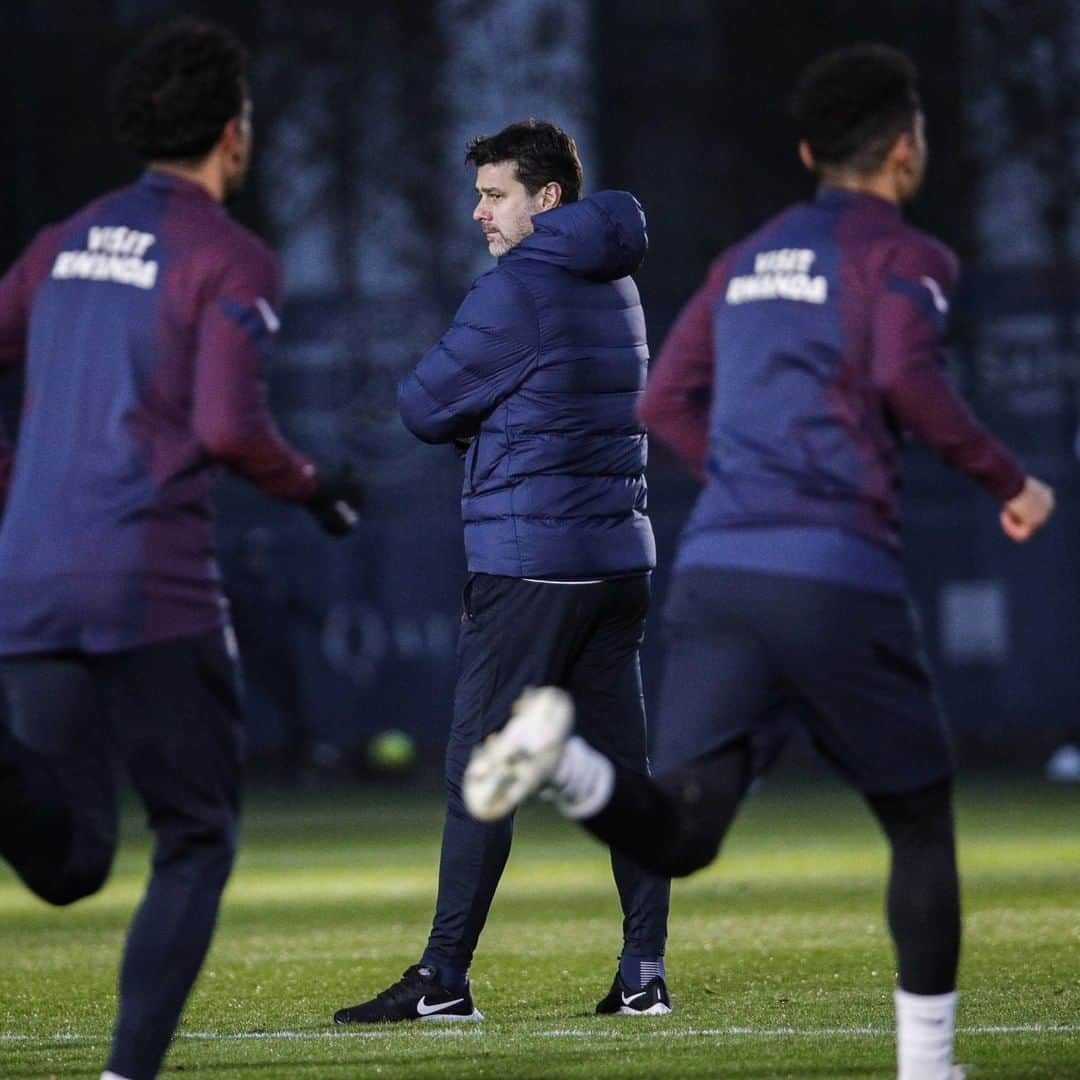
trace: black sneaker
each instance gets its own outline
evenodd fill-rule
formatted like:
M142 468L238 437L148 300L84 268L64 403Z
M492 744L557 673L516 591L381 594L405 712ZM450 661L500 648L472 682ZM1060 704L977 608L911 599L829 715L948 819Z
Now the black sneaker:
M671 1012L671 1002L664 979L659 976L654 977L638 991L633 991L626 985L617 970L611 989L607 995L596 1007L596 1014L641 1016L646 1015L665 1015Z
M478 1021L484 1018L475 1008L468 984L459 992L449 991L437 982L437 970L429 966L413 965L404 972L402 978L371 1000L336 1012L333 1021L338 1024L391 1022L409 1020L462 1021Z

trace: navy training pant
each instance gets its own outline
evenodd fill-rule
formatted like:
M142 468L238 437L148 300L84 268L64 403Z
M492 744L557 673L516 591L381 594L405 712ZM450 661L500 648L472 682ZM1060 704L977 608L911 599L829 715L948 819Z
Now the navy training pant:
M448 807L442 842L437 906L423 962L468 969L511 847L513 817L490 823L477 822L467 813L461 798L461 780L472 749L507 722L515 698L528 686L555 684L569 691L575 702L578 731L620 765L642 776L648 773L647 735L639 662L650 588L648 575L583 584L533 582L526 579L474 574L466 584L458 648L459 673L446 756ZM628 858L612 850L612 868L623 911L623 952L636 956L662 955L665 948L670 881L646 873Z
M172 640L112 654L46 653L3 658L0 673L9 702L11 730L0 733L0 853L35 893L52 904L65 905L96 892L108 877L117 844L117 765L123 765L144 805L155 841L150 882L128 932L119 980L119 1008L108 1069L133 1080L149 1080L156 1075L211 940L221 896L236 852L241 774L241 713L237 669L222 630L204 636Z
M597 837L659 875L686 876L713 862L751 782L780 750L793 717L802 721L815 745L865 798L888 840L892 855L887 897L887 919L896 946L901 988L917 994L942 994L955 988L961 929L952 804L953 763L949 739L924 658L917 624L905 598L790 576L695 567L675 574L664 616L669 640L657 727L660 767L655 781L616 764L616 785L609 805L582 824Z

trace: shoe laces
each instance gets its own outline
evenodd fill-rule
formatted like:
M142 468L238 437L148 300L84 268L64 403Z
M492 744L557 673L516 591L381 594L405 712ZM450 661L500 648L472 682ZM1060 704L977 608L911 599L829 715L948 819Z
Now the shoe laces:
M434 971L419 964L415 964L407 968L398 981L377 995L376 1000L384 1004L393 1004L413 996L422 988L426 990L435 984ZM424 970L431 973L425 977Z

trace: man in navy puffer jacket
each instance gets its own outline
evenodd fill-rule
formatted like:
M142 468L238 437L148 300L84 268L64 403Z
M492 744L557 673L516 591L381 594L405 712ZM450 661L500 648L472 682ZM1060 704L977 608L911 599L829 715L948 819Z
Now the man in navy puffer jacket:
M513 700L529 685L556 683L573 695L590 740L629 768L647 772L646 732L638 657L656 551L646 508L646 434L635 412L644 387L648 354L644 316L632 278L648 246L641 206L627 192L601 192L579 201L582 170L572 138L548 122L528 121L471 142L466 159L477 167L478 205L473 213L498 264L475 282L443 339L424 357L400 388L399 405L405 425L425 443L454 443L464 455L463 513L468 570L459 646L459 674L446 759L449 803L442 848L438 902L430 938L421 960L376 999L336 1013L337 1023L417 1019L479 1020L466 975L510 848L513 819L481 824L468 816L461 801L461 778L472 749L507 720ZM612 864L624 914L622 955L614 983L597 1012L652 1016L671 1010L662 967L670 886L613 852Z

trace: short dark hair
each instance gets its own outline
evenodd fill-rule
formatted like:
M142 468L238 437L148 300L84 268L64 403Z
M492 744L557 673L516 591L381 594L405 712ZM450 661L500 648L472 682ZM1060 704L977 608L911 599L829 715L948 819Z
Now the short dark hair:
M533 196L547 183L556 182L561 186L563 204L580 200L583 184L583 171L574 139L559 127L547 121L530 119L526 121L511 124L492 136L476 136L467 146L465 160L477 166L514 161L516 177Z
M911 60L899 50L880 44L861 44L833 51L810 64L800 77L791 105L800 138L807 143L818 166L849 169L860 174L870 174L880 168L899 134L913 131L921 106L917 88L917 71Z
M204 158L218 140L226 123L241 114L247 93L248 53L228 29L207 21L185 18L168 22L152 31L119 70L113 88L112 106L115 131L119 141L145 160L195 161Z

